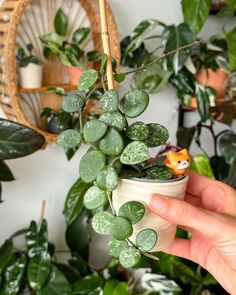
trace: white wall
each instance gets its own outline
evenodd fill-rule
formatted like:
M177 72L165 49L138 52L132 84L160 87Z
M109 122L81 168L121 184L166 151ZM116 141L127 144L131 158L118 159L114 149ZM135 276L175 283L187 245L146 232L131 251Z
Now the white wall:
M16 180L10 183L3 183L3 195L5 202L0 205L0 243L13 232L28 225L30 219L39 219L40 205L43 199L47 200L46 211L46 217L49 223L50 235L51 240L57 244L60 249L65 248L64 239L64 219L62 213L64 201L68 190L73 183L78 177L78 165L80 157L84 152L86 147L81 148L80 150L70 162L67 161L62 149L54 145L48 145L46 149L38 152L30 156L20 159L8 161L8 163L14 173ZM121 37L128 35L139 22L146 18L155 18L169 24L182 22L182 17L180 5L180 1L166 0L109 0L116 18ZM170 140L175 143L175 137L177 122L177 103L176 92L170 86L168 89L156 95L152 95L150 105L142 119L148 122L159 122L167 127L170 132ZM209 28L216 31L220 28L221 24L213 18L209 22L202 35L206 37L209 33ZM198 119L197 114L192 114L187 123L191 125L195 123ZM194 153L199 152L195 146L192 150ZM128 88L127 83L124 88Z

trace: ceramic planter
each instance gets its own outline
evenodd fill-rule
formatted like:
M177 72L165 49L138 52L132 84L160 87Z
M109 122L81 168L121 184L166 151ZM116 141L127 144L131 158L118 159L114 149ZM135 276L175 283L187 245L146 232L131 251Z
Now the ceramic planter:
M78 81L83 73L84 72L83 68L79 67L67 66L66 68L69 76L70 84L73 85L78 85Z
M188 176L186 175L178 179L168 180L164 181L164 180L157 181L136 179L134 180L126 179L122 179L117 189L113 193L113 202L114 208L117 212L122 205L127 202L132 201L137 201L143 204L146 209L144 217L136 224L133 225L134 232L130 239L135 242L136 235L141 231L145 229L152 229L156 231L158 238L157 242L153 249L149 252L161 251L168 247L172 244L175 237L176 229L176 225L173 224L165 220L153 213L149 210L148 205L151 199L151 194L156 193L179 199L183 199L184 197L187 184L188 180Z
M25 67L21 67L19 68L20 80L20 84L22 88L38 88L42 86L42 79L43 69L42 65L32 64L34 63L30 63Z

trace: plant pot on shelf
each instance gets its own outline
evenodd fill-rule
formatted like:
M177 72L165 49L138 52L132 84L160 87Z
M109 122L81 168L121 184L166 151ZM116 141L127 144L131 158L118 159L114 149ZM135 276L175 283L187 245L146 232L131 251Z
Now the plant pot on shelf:
M78 85L78 81L82 75L84 71L84 69L80 67L68 66L66 68L68 73L69 79L71 85Z
M122 179L117 189L113 193L113 205L115 210L118 211L121 206L125 203L131 201L136 201L140 202L144 205L146 210L144 216L138 223L133 225L134 230L133 234L130 239L135 242L136 237L139 232L145 229L152 229L156 231L157 235L157 244L149 251L152 252L161 251L170 246L173 242L175 237L176 229L176 225L173 224L165 220L153 213L149 210L148 205L150 202L152 194L156 193L179 199L183 199L184 197L187 184L189 176L185 175L177 179L167 180L148 180L136 179L132 180L128 179Z
M31 88L38 88L42 86L42 81L43 69L42 65L38 65L33 63L29 63L26 67L19 67L20 83L21 87L24 88L30 89Z

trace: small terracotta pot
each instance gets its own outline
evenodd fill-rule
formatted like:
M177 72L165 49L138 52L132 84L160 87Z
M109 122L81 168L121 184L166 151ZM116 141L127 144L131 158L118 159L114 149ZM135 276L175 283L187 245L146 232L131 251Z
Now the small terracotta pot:
M66 68L69 76L70 84L73 85L78 85L78 81L83 73L85 71L80 67L67 66Z
M145 229L152 229L156 231L158 239L156 244L150 252L162 251L168 247L173 243L175 237L176 229L176 225L169 222L160 217L153 213L149 210L148 205L150 203L152 194L156 193L179 199L183 199L184 197L187 184L189 177L185 175L179 179L167 180L163 180L157 181L137 179L133 180L127 179L122 179L117 189L113 193L113 202L114 208L117 212L121 206L125 203L131 201L137 201L141 203L145 206L146 211L144 216L138 223L133 225L134 230L133 234L130 239L134 242L136 237L139 232Z
M21 87L24 88L30 89L31 88L38 88L42 86L42 81L43 69L42 65L32 64L34 63L30 63L25 67L19 67L20 83Z

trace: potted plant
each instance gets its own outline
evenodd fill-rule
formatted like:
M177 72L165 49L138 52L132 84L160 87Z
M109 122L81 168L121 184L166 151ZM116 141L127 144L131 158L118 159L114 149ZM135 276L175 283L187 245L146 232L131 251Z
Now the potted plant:
M44 47L44 55L47 59L51 59L55 54L62 64L66 66L70 80L71 85L78 85L78 80L85 69L90 66L92 62L100 59L101 55L95 51L85 52L82 48L83 43L86 41L89 36L90 32L90 28L86 27L81 27L76 30L72 35L72 39L70 41L67 36L69 28L69 20L61 8L59 8L56 13L54 20L54 26L55 32L40 36L40 39Z
M33 49L33 48L32 44L28 44L26 47L28 52L28 56L27 54L23 48L18 48L17 54L16 56L18 63L19 72L20 78L20 83L22 88L38 88L42 86L42 70L43 72L42 62L32 53Z

